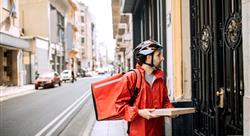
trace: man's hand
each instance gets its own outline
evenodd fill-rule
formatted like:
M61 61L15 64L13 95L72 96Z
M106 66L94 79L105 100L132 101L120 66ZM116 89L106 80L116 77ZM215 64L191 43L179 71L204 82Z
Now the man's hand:
M154 114L151 113L156 109L140 109L139 111L138 109L138 114L142 117L148 120L152 118L155 118L160 117Z

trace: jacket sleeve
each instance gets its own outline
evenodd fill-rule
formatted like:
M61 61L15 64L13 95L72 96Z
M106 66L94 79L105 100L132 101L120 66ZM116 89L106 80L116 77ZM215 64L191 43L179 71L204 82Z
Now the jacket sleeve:
M163 89L164 87L163 98L164 96L163 101L163 107L166 108L174 108L174 107L170 102L168 95L168 91L166 86L164 85Z
M129 89L132 89L133 83L130 78L129 80L128 77L129 76L124 76L122 80L120 81L119 88L120 94L118 96L115 104L117 112L122 116L123 116L124 120L131 122L132 121L138 116L138 107L136 106L129 106L129 103L131 96L130 92L131 93Z

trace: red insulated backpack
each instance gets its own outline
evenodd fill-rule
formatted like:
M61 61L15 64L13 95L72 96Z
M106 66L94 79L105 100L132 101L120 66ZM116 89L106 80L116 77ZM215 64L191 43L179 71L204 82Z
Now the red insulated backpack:
M97 120L99 121L104 120L120 120L124 118L118 114L116 110L115 103L117 98L119 94L119 91L117 91L118 83L122 80L124 73L120 74L118 74L93 83L91 85L92 95L95 109L96 119ZM134 92L130 99L129 104L130 106L134 106L133 105L140 90L142 79L142 77L140 72L138 69L134 69L130 71L132 71L136 73L136 78L133 86L134 90ZM138 76L140 82L137 82ZM132 92L132 90L129 91Z

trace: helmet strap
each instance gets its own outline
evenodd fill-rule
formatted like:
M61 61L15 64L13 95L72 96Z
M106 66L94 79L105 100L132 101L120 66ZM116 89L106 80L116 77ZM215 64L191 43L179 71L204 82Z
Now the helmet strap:
M155 71L156 67L153 62L153 60L154 56L153 58L154 54L153 52L151 55L151 64L145 62L142 64L145 64L151 67L152 67Z
M151 55L151 65L155 67L153 62L154 60L154 51Z
M143 64L145 64L151 67L154 67L154 65L144 62Z

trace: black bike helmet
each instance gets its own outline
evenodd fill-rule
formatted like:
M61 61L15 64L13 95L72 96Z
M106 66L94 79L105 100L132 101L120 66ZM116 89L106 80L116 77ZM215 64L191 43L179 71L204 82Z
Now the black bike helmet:
M143 64L143 63L148 65L152 67L155 67L153 63L153 52L159 49L162 49L163 47L162 45L157 42L153 40L148 40L141 42L134 50L134 54L137 61L140 65ZM146 57L148 55L152 55L152 59L151 64L145 63Z

